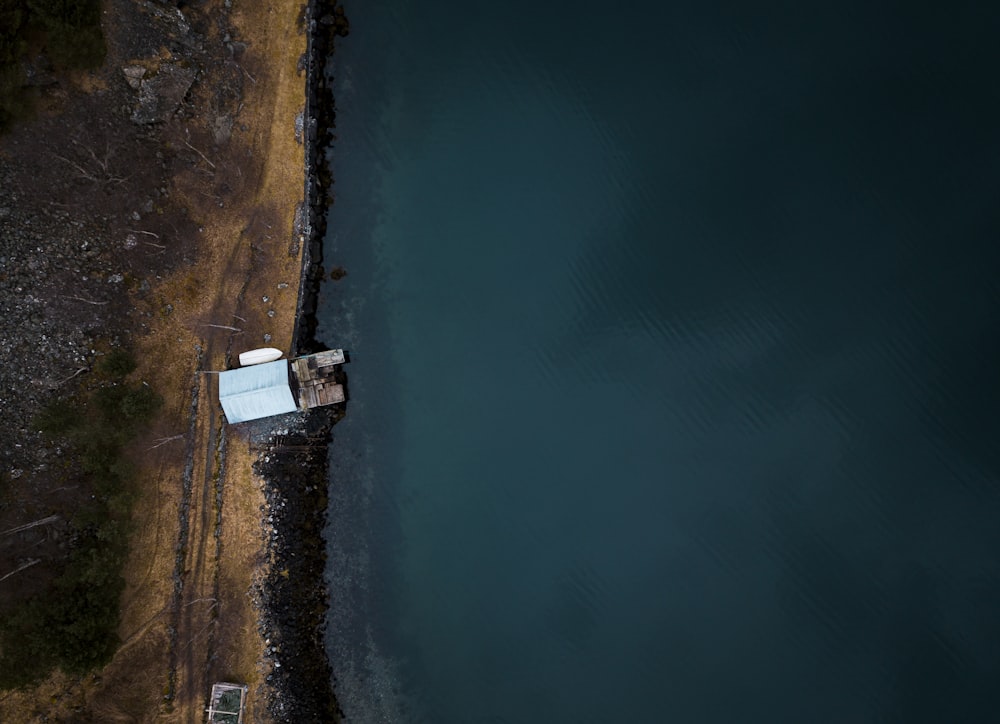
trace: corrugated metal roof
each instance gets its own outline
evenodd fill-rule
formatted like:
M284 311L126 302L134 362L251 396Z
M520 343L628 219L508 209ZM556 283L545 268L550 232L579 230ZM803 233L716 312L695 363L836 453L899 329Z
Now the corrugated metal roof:
M236 423L295 411L297 407L289 386L288 365L287 360L279 360L274 362L246 367L220 373L219 378L219 394L221 403L229 423Z

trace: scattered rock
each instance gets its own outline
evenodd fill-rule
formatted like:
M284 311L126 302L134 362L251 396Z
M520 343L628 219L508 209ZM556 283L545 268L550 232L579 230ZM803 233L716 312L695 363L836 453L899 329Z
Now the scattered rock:
M233 116L226 114L216 116L213 126L213 135L216 145L223 145L230 139L234 123Z
M323 645L323 634L328 597L323 583L326 548L320 534L326 524L327 447L337 414L330 408L320 408L304 414L298 413L255 423L250 435L254 445L268 450L254 465L255 472L268 481L264 488L267 515L262 518L262 528L268 543L269 575L254 591L260 615L259 629L264 639L272 670L266 677L276 692L268 707L282 721L337 721L338 707L330 689L332 674ZM275 423L279 420L288 422L279 428Z
M122 71L129 86L136 90L140 89L142 80L146 73L145 68L139 65L125 66Z
M179 107L195 79L197 73L194 69L176 64L165 63L160 66L156 74L141 80L138 102L131 116L133 122L139 124L149 124L163 122L171 118Z

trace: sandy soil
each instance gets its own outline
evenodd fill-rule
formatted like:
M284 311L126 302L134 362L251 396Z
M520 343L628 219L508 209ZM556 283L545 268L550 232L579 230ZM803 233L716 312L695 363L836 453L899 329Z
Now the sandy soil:
M233 681L250 685L249 721L271 721L264 707L267 667L252 590L266 567L265 531L260 520L266 499L251 469L253 455L246 435L226 425L217 401L217 378L209 372L223 369L238 352L266 344L290 352L301 269L301 243L293 224L303 194L303 148L295 135L296 117L303 111L305 82L300 63L306 47L300 0L235 0L227 12L223 0L212 0L186 12L207 41L229 49L191 87L188 113L165 124L157 141L175 152L165 174L170 200L159 223L195 236L179 242L177 264L132 299L136 313L129 327L140 364L137 374L160 392L166 403L152 430L133 445L132 455L141 467L142 497L135 509L136 526L127 567L120 631L122 645L112 662L98 674L75 681L60 675L31 691L0 694L0 721L202 722L212 681ZM131 50L115 15L128 0L111 0L105 15L110 51L107 67L79 79L79 89L108 87L107 75L119 73ZM159 233L147 232L151 247L162 239Z

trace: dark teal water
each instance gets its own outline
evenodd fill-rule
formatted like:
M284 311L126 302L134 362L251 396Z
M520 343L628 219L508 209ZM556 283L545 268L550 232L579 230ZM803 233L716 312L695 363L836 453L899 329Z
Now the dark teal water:
M1000 12L987 4L851 3L648 3L621 8L589 0L523 5L386 1L347 5L353 29L331 61L339 110L327 262L349 272L323 289L320 337L350 350L350 403L331 450L329 648L339 696L350 721L790 723L983 722L996 720L996 683L1000 674L999 284Z

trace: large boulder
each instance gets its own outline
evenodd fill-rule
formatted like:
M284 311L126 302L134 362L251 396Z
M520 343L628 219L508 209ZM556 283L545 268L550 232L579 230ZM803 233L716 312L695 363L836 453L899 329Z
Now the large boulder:
M151 124L169 120L183 101L196 76L196 71L189 67L185 67L175 64L162 64L153 76L141 78L139 86L139 99L131 117L132 121L138 124Z

